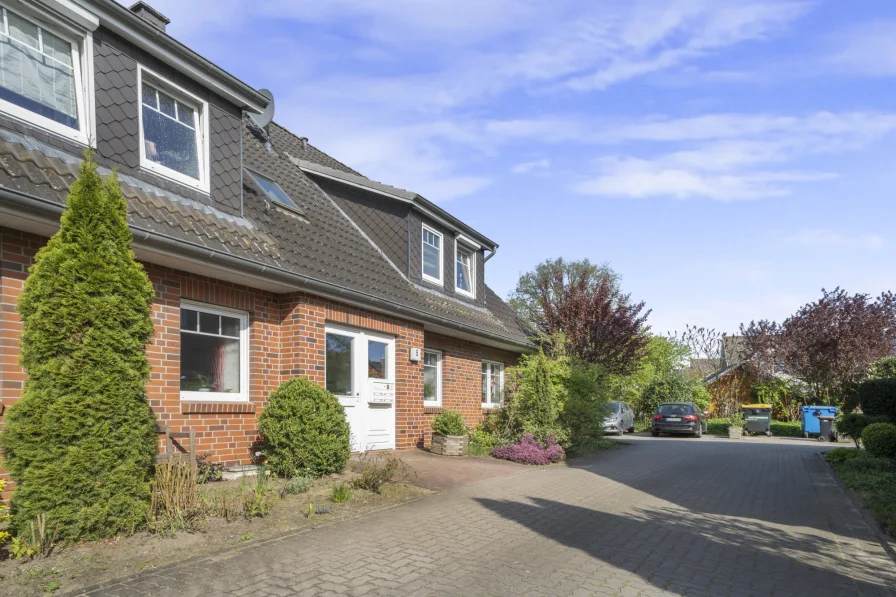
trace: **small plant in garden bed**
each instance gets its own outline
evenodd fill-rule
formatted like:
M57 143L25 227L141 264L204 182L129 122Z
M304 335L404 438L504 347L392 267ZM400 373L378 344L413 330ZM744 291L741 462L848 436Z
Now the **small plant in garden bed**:
M198 488L198 480L193 466L187 461L172 458L156 465L151 488L151 502L147 520L148 529L154 533L162 535L172 534L180 530L195 531L203 529L206 523Z
M345 483L340 483L333 487L331 499L334 503L346 503L351 497L351 486Z
M311 478L306 476L294 476L286 482L284 489L284 493L289 494L300 494L308 492L311 489L313 482Z
M211 453L206 453L196 456L197 474L198 483L202 484L214 482L218 482L223 480L224 465L210 461Z
M543 442L539 442L530 434L523 434L516 443L494 449L491 453L494 457L524 464L543 465L554 463L565 458L565 452L551 435Z
M394 481L401 480L410 472L410 467L399 458L391 453L383 457L366 454L356 463L355 468L361 475L352 482L355 488L368 490L380 494L384 485Z
M243 506L244 511L243 513L246 518L259 517L263 517L267 515L273 507L274 499L270 487L270 481L267 470L265 465L261 465L255 478L255 483L248 496L244 497Z
M435 433L446 436L458 436L467 434L467 429L461 413L455 410L444 410L433 418L431 426Z

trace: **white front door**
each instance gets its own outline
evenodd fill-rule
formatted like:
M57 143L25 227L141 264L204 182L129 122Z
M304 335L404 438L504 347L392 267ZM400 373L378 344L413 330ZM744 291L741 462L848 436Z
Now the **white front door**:
M394 338L376 333L333 326L326 326L326 388L337 397L344 408L351 434L351 448L354 453L371 450L390 449L395 448L395 389Z

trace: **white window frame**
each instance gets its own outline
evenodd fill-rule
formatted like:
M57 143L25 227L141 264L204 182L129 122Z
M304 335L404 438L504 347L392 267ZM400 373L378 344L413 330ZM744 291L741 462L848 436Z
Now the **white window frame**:
M88 31L77 28L35 7L4 2L0 2L0 29L5 35L8 31L8 21L5 10L10 10L25 19L70 43L72 47L72 58L76 96L76 107L79 129L75 129L5 100L0 99L0 111L22 122L84 145L95 145L96 134L94 88L93 43L92 31Z
M455 280L455 291L459 294L467 296L471 298L475 298L476 282L476 260L477 252L473 249L463 245L455 238L455 253L454 257L455 271L454 276ZM469 254L470 258L470 283L471 289L468 291L457 286L457 276L460 265L458 258L459 251Z
M505 368L504 363L495 361L483 360L481 364L486 364L492 367L496 366L500 367L500 382L502 393L502 397L500 402L494 402L491 393L491 384L487 384L488 402L482 402L482 408L499 408L503 406L504 375L504 370Z
M209 166L209 103L138 63L137 93L139 129L138 135L140 167L170 180L196 189L205 193L210 193ZM200 178L196 179L164 166L147 158L145 152L142 92L144 77L150 79L150 84L177 100L193 108L199 122L196 128L197 150Z
M180 309L188 309L220 316L235 317L240 319L240 393L222 392L180 391L181 400L188 401L226 403L244 403L250 401L249 382L250 348L249 344L250 332L249 312L190 301L181 301L178 312L178 330L179 340L182 333L180 326ZM180 366L181 355L179 354L178 366Z
M430 226L423 224L421 235L421 271L423 280L437 284L442 286L444 275L444 235L438 232ZM438 261L439 271L439 277L435 278L425 273L425 266L424 245L426 245L425 236L426 231L440 238L439 257Z
M436 370L437 379L436 384L436 396L435 400L426 400L425 393L423 402L425 407L442 407L442 363L443 353L441 350L424 348L424 357L423 366L425 371L425 353L431 353L437 355Z

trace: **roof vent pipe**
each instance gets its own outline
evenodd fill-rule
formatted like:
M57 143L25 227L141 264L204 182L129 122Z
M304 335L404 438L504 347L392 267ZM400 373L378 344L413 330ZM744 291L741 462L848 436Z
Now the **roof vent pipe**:
M169 24L170 20L151 6L141 0L132 5L129 10L137 15L142 19L161 31L165 33L167 24Z

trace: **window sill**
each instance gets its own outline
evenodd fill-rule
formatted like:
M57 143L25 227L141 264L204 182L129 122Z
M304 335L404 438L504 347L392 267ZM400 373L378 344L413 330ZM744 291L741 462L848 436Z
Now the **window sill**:
M429 277L424 274L422 277L422 281L430 284L440 288L444 290L444 284L442 280L434 279L436 278Z
M256 407L254 403L243 401L226 402L224 401L198 401L182 400L181 405L181 410L182 414L198 413L231 413L235 414L250 413L256 412Z

